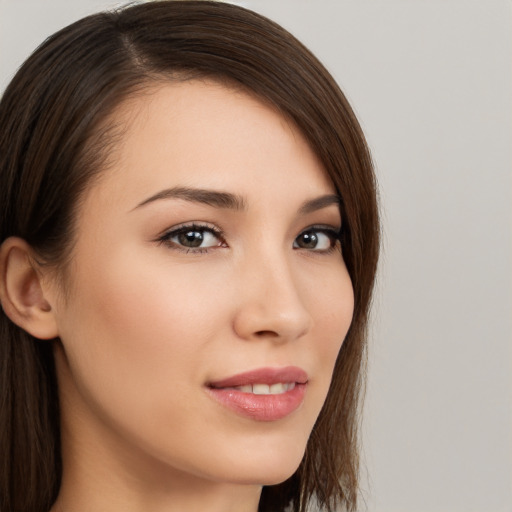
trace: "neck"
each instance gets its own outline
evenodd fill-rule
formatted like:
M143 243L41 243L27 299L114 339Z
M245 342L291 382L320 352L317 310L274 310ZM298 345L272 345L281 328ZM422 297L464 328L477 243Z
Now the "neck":
M258 504L261 488L241 488L241 486L229 486L225 485L207 489L203 486L199 489L178 489L171 484L171 488L167 492L157 493L138 493L131 490L111 489L104 490L106 486L87 485L77 489L77 485L63 487L56 502L50 512L91 512L95 511L110 512L181 512L185 511L190 512L237 512L257 512Z

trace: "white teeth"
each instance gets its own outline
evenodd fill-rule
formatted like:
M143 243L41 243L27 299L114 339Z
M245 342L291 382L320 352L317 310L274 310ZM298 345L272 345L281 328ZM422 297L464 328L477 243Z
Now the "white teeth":
M253 390L253 394L262 395L266 395L270 394L270 386L265 384L253 384L252 386Z
M263 384L256 384L239 386L232 388L245 393L250 393L258 395L270 395L281 394L291 390L295 388L295 381L290 383L276 383L271 385Z
M271 385L269 389L271 395L272 394L280 394L285 392L287 384L280 383L276 383L276 384Z

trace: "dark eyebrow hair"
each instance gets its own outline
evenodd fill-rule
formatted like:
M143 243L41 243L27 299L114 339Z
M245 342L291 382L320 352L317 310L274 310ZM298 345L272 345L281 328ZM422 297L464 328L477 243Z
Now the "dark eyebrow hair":
M231 193L211 190L186 187L173 187L159 192L146 199L137 205L134 209L136 209L152 202L164 199L182 199L188 201L206 204L213 207L231 209L239 211L245 209L245 202L243 197ZM341 206L341 198L334 194L329 194L313 199L305 201L301 206L298 211L300 215L305 215L332 205Z
M188 201L201 203L216 207L237 210L241 210L245 209L245 202L243 198L237 195L230 193L211 190L183 187L176 187L163 190L146 199L137 205L134 209L136 209L152 202L164 199L182 199Z
M341 199L338 195L330 194L331 195L326 195L304 202L299 209L299 214L305 215L332 205L341 206Z

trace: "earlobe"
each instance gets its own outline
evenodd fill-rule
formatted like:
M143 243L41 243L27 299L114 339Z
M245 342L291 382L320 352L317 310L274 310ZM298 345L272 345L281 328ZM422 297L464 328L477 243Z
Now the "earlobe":
M0 247L0 299L4 312L13 322L33 336L40 339L51 339L59 336L54 312L51 304L46 296L41 274L38 270L37 265L31 255L32 251L30 246L23 239L16 237L10 237L4 241Z

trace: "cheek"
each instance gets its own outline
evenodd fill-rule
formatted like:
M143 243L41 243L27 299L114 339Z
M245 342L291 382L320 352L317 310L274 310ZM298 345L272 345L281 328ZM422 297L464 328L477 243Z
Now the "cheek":
M310 354L310 358L317 361L318 366L321 370L318 377L321 381L321 385L324 395L320 402L324 399L329 388L334 368L339 352L352 321L354 306L354 296L352 284L347 269L343 266L331 275L331 279L324 280L321 287L317 287L316 293L310 295L311 307L314 317L314 332L312 336L313 342L306 347Z
M88 280L82 288L81 299L84 318L80 321L86 328L96 331L95 339L88 339L89 343L97 344L97 340L101 340L101 352L111 347L115 350L121 350L127 355L151 357L150 355L163 356L170 352L176 357L181 351L192 352L202 340L208 341L208 336L213 329L212 323L220 314L220 300L209 300L201 288L201 279L189 272L179 272L161 265L145 265L134 257L105 267L102 272L97 272L95 280ZM143 359L137 361L142 364Z
M340 345L351 323L354 309L354 294L351 280L345 265L343 261L332 266L327 270L321 269L315 273L311 273L308 277L304 278L301 289L309 310L313 317L315 326L320 328L325 334L326 338L337 340Z
M315 420L323 405L331 383L333 372L339 352L341 348L352 321L354 306L354 296L352 283L344 262L334 264L327 270L321 268L318 272L310 273L303 283L302 294L313 319L313 327L309 337L303 341L303 347L309 361L314 361L314 386L310 387L315 394L313 402Z
M202 293L201 285L209 284L187 272L178 272L163 265L146 265L134 250L128 258L111 258L110 263L84 269L76 278L76 287L80 292L65 314L62 338L76 385L89 402L98 402L104 410L114 411L118 408L138 414L153 413L161 407L163 414L168 407L162 407L162 402L169 404L178 391L185 394L184 383L200 381L202 368L197 354L208 355L213 337L222 323L228 324L218 296L214 297Z

